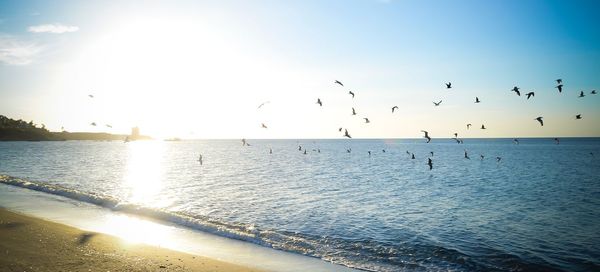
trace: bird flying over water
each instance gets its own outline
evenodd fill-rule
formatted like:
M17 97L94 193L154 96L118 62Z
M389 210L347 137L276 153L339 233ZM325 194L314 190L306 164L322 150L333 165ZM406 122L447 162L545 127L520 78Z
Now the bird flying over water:
M582 119L581 114L578 114L574 117L577 119Z
M458 133L454 133L455 138L458 138Z
M560 144L560 139L558 138L554 138L554 140L557 145Z
M497 162L499 162L503 159L501 157L496 157Z
M543 123L543 117L538 117L533 120L537 120L540 124L541 126L545 125Z
M356 115L356 112L354 108L352 108L352 115Z
M262 103L256 108L259 109L263 106L268 103L270 103L270 101L266 101Z
M344 86L340 81L336 80L335 80L334 84L340 84L338 85Z
M515 138L514 140L513 138L513 143L518 145L519 144L519 140Z
M398 109L398 106L393 106L392 109L392 113L394 113L395 109Z
M424 138L428 139L427 140L427 142L428 144L431 140L430 136L429 136L427 131L421 130L424 134Z
M352 95L352 98L354 98L355 94L351 91L347 92L351 95Z
M320 105L318 106L322 106L322 101L320 99L319 97L316 103Z
M89 125L96 126L96 124L97 123L93 122Z
M485 124L482 124L480 129L485 129L487 128L483 125Z
M451 89L452 87L451 86L451 82L447 82L449 83L445 83L447 89Z
M365 123L370 123L369 119L367 118L363 118L365 121Z
M592 94L594 95L597 94L596 90L592 90L591 93Z
M474 103L480 103L480 101L478 97L477 96Z
M581 98L585 96L584 92L582 91L581 91L578 97Z
M557 84L561 84L562 83L562 79L556 79Z
M515 85L511 91L514 92L519 96L520 96L520 92L519 89L521 89L516 86Z
M470 157L469 157L466 149L464 152L464 158L466 159L470 159Z
M535 96L535 93L534 92L530 92L526 94L528 100L531 96Z
M427 165L428 165L430 170L432 170L433 166L432 159L430 158L428 158L428 162Z
M93 98L94 98L94 95L90 94L89 93L88 97Z
M442 100L440 100L440 101L436 103L437 102L431 102L435 105L433 106L439 106L442 102Z
M560 84L555 87L558 89L559 93L562 93L562 89L563 85L561 84Z
M261 123L261 127L267 129L267 126L263 123Z
M483 160L484 160L485 156L481 154L480 155L480 159Z
M470 128L472 125L473 124L468 124L466 125L467 129L471 129Z
M351 138L352 138L348 132L346 128L344 134L344 137Z
M337 130L340 132L341 132L343 128L341 127Z

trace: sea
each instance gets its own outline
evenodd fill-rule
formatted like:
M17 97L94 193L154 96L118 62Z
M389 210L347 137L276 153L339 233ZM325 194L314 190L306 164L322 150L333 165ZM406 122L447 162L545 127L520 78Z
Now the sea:
M244 146L240 140L136 141L0 142L0 186L22 188L100 207L113 212L125 213L276 250L309 257L352 269L370 271L600 271L600 138L562 138L558 143L552 138L522 138L518 144L511 139L465 139L462 145L451 139L434 139L428 144L424 139L351 139L247 140L250 146Z

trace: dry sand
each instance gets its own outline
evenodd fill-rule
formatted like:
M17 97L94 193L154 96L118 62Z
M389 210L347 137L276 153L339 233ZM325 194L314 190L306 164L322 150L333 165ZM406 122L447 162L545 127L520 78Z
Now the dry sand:
M0 271L134 271L260 271L207 258L183 253L161 248L138 244L129 244L118 238L103 234L88 232L68 226L18 214L0 208Z

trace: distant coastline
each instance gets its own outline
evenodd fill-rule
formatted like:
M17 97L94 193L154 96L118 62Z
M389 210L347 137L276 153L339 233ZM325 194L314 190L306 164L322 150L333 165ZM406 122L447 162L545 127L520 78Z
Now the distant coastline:
M44 125L38 127L32 121L28 122L21 120L16 120L0 115L0 141L55 141L78 140L85 140L108 141L119 140L123 141L130 140L148 140L153 138L148 136L140 135L135 136L122 134L113 134L101 132L69 132L65 131L59 132L52 132L46 129Z

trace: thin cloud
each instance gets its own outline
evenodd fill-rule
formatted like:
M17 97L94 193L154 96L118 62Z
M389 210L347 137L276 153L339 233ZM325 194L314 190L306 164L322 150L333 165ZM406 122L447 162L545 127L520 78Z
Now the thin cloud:
M79 30L79 27L75 26L70 26L59 24L42 24L44 25L30 26L28 29L29 32L38 33L51 33L60 34L70 32L75 32Z
M35 56L41 52L42 48L33 42L29 42L23 41L11 36L0 35L0 63L11 65L26 65L32 62Z

